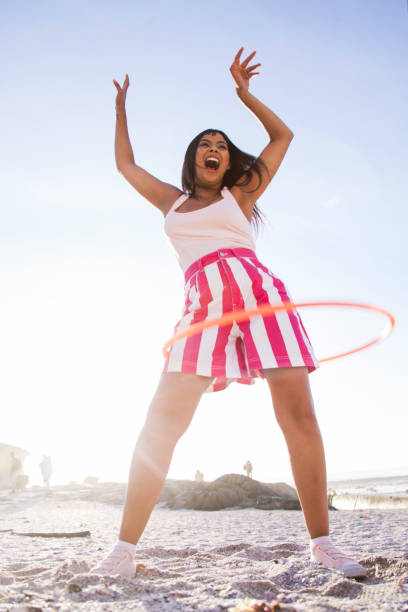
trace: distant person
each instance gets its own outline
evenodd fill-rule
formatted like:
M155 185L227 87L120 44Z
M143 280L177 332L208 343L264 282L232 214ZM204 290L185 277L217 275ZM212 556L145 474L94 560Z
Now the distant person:
M204 476L202 472L198 469L197 470L195 476L195 481L202 482L204 480Z
M50 488L50 479L52 475L53 471L52 465L51 458L50 456L43 455L41 463L39 464L43 480L43 486L48 489Z
M16 492L18 488L18 477L22 469L22 463L20 459L16 455L13 450L10 455L11 462L10 465L10 482L12 493Z
M261 315L225 326L213 326L192 337L173 343L166 358L157 389L152 399L132 457L119 537L114 548L92 573L134 575L136 547L161 492L176 444L189 426L203 393L223 391L232 382L250 385L259 377L267 379L277 420L284 434L309 537L311 560L342 571L348 576L366 576L366 569L336 549L329 535L326 470L323 444L314 409L308 374L317 369L319 364L298 312L294 308L271 315ZM239 309L255 309L267 303L282 307L293 303L284 282L258 259L251 225L262 221L257 203L276 173L295 135L278 116L249 91L249 79L260 72L253 72L260 64L248 65L255 55L255 50L241 63L242 47L236 55L230 69L238 98L260 122L269 138L258 158L238 148L222 130L209 128L196 135L187 147L181 174L182 189L157 178L136 163L128 133L125 103L129 82L127 73L122 88L117 82L115 149L116 167L126 180L164 216L164 229L184 275L184 304L181 317L174 329L180 331ZM203 91L211 91L215 97L210 112L217 112L217 83L218 67L213 67L214 78L204 82L198 65L194 77ZM160 160L168 143L159 136L156 143L148 142ZM175 87L183 89L185 82L175 69L172 81ZM156 314L152 308L151 320L139 322L147 330L154 327ZM161 301L164 311L168 311L170 295L163 293ZM146 361L140 385L150 371L150 362ZM308 270L310 279L315 279L319 267ZM137 92L138 98L145 90L145 84L139 83ZM143 151L142 141L138 146L138 163ZM179 101L180 114L184 113L182 95ZM309 150L312 155L315 145L311 140ZM168 66L172 66L173 58L168 56ZM144 346L137 347L142 356ZM211 453L211 437L207 449ZM160 276L153 280L160 285ZM181 136L175 131L174 140Z
M246 472L247 473L247 477L252 478L252 474L253 468L251 462L248 460L243 467L243 468Z

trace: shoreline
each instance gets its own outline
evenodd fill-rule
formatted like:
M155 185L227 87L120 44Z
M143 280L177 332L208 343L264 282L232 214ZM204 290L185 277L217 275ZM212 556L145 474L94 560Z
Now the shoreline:
M408 509L408 495L387 495L374 493L366 494L329 493L328 498L330 505L339 510L351 510L355 509L359 510L368 509Z

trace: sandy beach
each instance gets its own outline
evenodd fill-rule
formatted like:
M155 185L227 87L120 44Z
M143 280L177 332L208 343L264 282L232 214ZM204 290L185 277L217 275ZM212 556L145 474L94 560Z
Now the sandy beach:
M330 510L331 534L336 544L368 569L368 577L359 581L345 578L339 572L312 565L309 560L308 541L301 510L269 510L233 508L215 511L173 510L157 505L138 545L137 562L139 566L134 578L106 577L87 574L90 568L116 540L121 514L121 505L81 499L74 487L48 493L38 488L0 495L1 523L0 611L39 611L104 610L236 612L254 610L265 612L272 610L295 611L335 611L408 610L408 509ZM17 535L31 533L87 533L72 537L50 537Z

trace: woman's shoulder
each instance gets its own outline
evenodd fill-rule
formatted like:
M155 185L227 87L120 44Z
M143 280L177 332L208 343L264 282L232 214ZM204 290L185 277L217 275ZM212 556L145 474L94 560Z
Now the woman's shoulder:
M170 191L169 192L168 197L166 200L165 205L162 206L162 212L164 216L165 217L166 217L168 213L178 200L183 196L189 196L185 192L178 188L174 186L172 190Z

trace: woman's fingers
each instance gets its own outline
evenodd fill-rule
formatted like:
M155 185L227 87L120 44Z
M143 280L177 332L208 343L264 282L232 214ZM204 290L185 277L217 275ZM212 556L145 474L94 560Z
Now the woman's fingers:
M235 61L234 62L237 66L237 68L243 68L245 69L247 73L249 73L254 70L261 65L261 63L257 63L248 67L246 66L256 53L256 51L252 52L240 65L240 55L243 51L243 47L241 47L241 48L235 57Z
M259 62L258 64L251 66L245 69L248 71L254 70L256 68L262 64L260 63Z
M235 61L239 61L240 57L241 52L242 54L243 48L242 46L241 48L238 53L237 53L235 57Z
M240 56L244 48L242 46L236 55L235 58L235 60L239 60L240 58ZM256 51L255 51L249 56L243 61L246 61L252 56L256 54Z
M254 51L243 61L241 65L246 68L246 66L256 53L256 51ZM242 46L235 57L235 61L239 62L241 54L244 48Z
M114 79L113 78L113 82L118 91L122 91L126 92L127 89L129 85L129 78L127 74L126 75L122 88L120 86L116 80Z
M249 62L253 57L256 53L256 51L255 51L249 55L242 63L241 65L246 68L246 67Z

